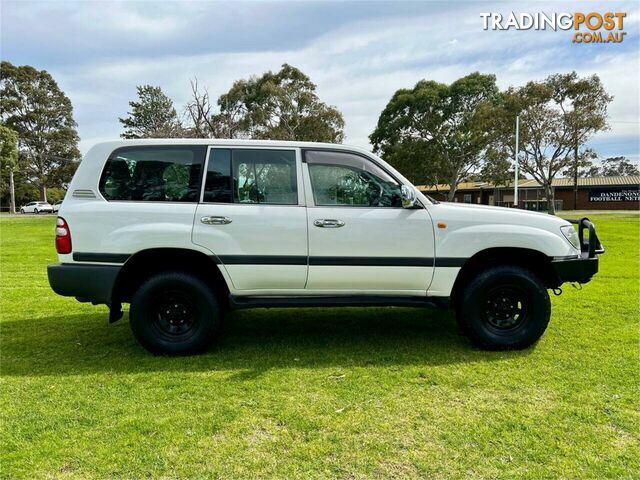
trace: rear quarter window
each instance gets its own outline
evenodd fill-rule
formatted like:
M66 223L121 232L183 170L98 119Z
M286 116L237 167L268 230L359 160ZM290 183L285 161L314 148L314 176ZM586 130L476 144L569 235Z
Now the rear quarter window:
M105 199L113 201L183 202L198 202L203 168L207 146L159 146L125 147L115 150L107 160L99 182L99 189Z

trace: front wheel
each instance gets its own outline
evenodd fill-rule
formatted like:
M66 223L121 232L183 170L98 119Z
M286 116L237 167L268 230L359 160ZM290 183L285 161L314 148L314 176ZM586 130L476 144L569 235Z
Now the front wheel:
M38 209L34 209L34 214L38 215L37 214L39 213Z
M470 282L462 294L456 313L461 328L469 337L473 343L483 348L495 350L506 349L523 349L535 343L544 332L549 322L551 309L550 300L546 287L534 273L521 267L511 266L497 266L484 271Z
M20 214L25 214L25 213L24 209L20 209Z
M131 302L130 313L130 325L135 337L146 349L155 354L186 355L201 352L211 345L220 330L222 319L221 313L217 299L210 286L198 278L189 274L180 272L165 272L152 277L143 284L135 294Z

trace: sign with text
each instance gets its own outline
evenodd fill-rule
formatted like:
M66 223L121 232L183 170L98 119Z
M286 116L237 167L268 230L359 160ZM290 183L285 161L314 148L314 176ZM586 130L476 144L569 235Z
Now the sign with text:
M599 188L589 189L589 202L626 202L631 201L636 202L640 201L640 191L639 187L620 187L616 188Z
M584 12L545 12L539 11L531 13L527 12L517 13L512 11L507 14L492 12L480 12L483 30L537 30L541 31L550 30L556 31L561 30L573 30L572 42L578 44L597 44L622 43L628 32L624 31L624 20L627 15L627 12L598 12L594 11Z

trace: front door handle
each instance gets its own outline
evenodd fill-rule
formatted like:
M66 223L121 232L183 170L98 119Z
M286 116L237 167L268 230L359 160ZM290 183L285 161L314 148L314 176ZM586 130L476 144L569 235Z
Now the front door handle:
M345 222L335 219L318 219L314 221L314 225L317 227L326 228L337 228L341 227L345 225Z
M205 216L201 218L201 223L208 225L224 225L229 224L233 221L232 220L226 217L222 216Z

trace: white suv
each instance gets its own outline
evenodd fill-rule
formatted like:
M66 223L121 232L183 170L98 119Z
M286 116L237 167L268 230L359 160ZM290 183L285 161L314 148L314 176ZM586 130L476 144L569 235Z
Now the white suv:
M490 349L523 348L535 342L546 329L550 316L549 289L557 289L564 282L588 282L598 269L598 253L603 251L590 221L578 220L578 231L567 221L549 215L504 208L437 202L421 194L396 169L364 150L340 145L292 142L225 140L137 140L100 143L89 151L76 172L57 219L56 244L60 263L48 267L49 282L56 293L110 306L110 321L121 318L121 303L130 303L130 323L135 337L153 353L185 354L204 350L218 336L225 309L265 307L346 306L441 306L454 308L463 332L477 345Z

